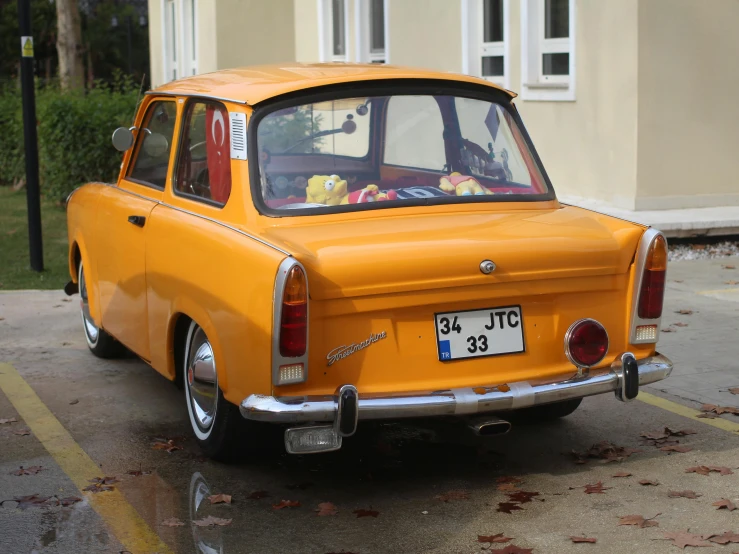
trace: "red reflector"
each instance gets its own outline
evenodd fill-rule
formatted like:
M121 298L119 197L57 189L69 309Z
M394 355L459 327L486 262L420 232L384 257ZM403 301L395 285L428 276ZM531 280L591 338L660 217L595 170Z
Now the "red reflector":
M646 270L644 273L640 295L638 313L639 317L645 319L653 319L660 318L662 314L664 292L665 276L666 272L664 270L660 271Z
M294 266L290 271L285 282L280 329L280 354L284 357L299 357L305 355L307 344L307 287L305 275L299 266Z
M592 320L580 320L571 326L566 335L566 351L570 360L576 365L582 367L590 367L599 363L606 355L608 348L608 336L604 327L596 321Z

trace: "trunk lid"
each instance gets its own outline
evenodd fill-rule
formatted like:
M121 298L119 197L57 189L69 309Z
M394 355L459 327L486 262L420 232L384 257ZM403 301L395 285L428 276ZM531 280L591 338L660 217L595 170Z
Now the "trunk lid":
M309 277L311 299L319 300L462 287L487 284L622 274L628 270L643 228L627 222L578 208L567 206L553 209L427 214L402 217L382 216L346 221L326 221L304 224L270 228L264 232L265 238L293 253L306 267ZM479 271L482 260L493 260L496 270L488 276Z

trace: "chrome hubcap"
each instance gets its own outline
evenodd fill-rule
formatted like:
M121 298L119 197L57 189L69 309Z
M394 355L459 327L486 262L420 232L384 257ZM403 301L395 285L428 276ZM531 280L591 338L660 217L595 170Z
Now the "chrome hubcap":
M218 387L216 367L212 347L202 329L198 327L192 335L186 369L186 385L188 389L188 394L195 422L202 431L206 432L212 427L215 417L218 395Z
M81 299L80 304L83 323L86 334L90 343L96 343L99 334L99 330L90 314L89 303L85 277L83 268L81 266L79 277L79 288Z

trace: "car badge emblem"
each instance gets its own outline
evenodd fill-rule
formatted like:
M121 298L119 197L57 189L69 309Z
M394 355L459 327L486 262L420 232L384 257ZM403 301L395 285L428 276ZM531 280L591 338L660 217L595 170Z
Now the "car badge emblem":
M480 264L480 271L484 274L490 274L495 271L496 267L495 263L490 260L483 260Z
M333 349L327 356L327 365L330 366L337 361L345 358L352 354L364 349L376 342L387 337L387 333L383 331L377 334L371 333L368 339L361 342L348 345L343 345Z

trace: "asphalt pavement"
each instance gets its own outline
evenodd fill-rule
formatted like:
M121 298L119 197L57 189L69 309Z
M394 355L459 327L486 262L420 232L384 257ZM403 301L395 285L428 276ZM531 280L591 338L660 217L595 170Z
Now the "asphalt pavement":
M707 538L739 529L739 511L712 505L724 499L739 505L739 416L726 414L714 419L694 418L703 403L739 408L739 397L728 390L739 386L739 283L739 257L675 262L669 266L666 305L659 350L672 359L676 367L670 379L643 389L639 400L625 405L610 395L586 399L580 409L562 421L543 424L516 422L509 435L480 439L454 423L423 421L365 426L336 453L297 457L284 454L277 439L261 456L226 465L205 459L189 436L183 392L134 357L113 361L98 360L88 352L82 333L78 299L56 291L0 292L0 365L0 412L0 538L0 553L158 552L247 553L474 553L516 546L534 553L607 552L678 552L666 534L688 530L692 541L710 544L699 552L739 552L739 541L722 545ZM112 478L100 492L82 491L92 477ZM621 516L653 518L643 526L619 525ZM683 434L647 441L641 433L665 434L664 427ZM209 495L230 494L233 503L210 504ZM196 526L209 516L226 525ZM693 491L695 498L669 496L669 492ZM506 542L478 542L501 533ZM595 543L573 544L571 537L595 539ZM334 515L318 516L320 503L332 503L323 509ZM16 475L22 465L31 475ZM34 496L20 504L12 498Z

